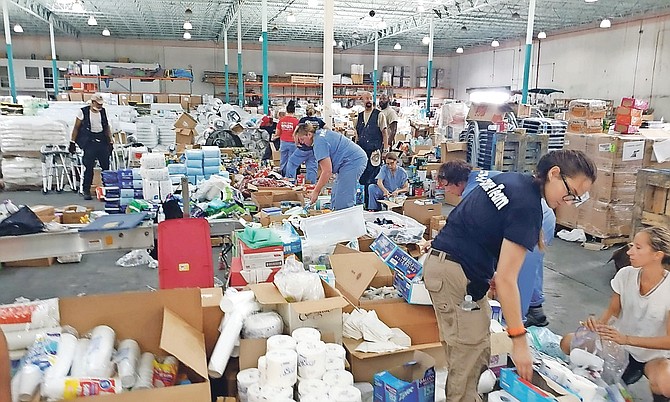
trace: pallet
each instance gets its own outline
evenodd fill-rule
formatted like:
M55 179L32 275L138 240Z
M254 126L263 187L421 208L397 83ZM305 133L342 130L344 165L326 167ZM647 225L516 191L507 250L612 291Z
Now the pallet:
M613 246L626 243L630 241L629 236L619 236L603 237L600 235L587 232L584 228L580 227L573 227L575 226L564 222L557 222L557 226L556 228L557 232L563 229L570 230L577 228L584 230L587 236L587 241L583 244L598 244L601 246L597 249L607 249Z
M492 169L505 172L513 172L530 173L534 172L540 158L548 152L549 135L532 135L504 133L496 133L494 137L494 151Z
M633 211L633 225L632 236L640 230L649 226L657 226L670 227L670 170L643 169L638 171L637 176L637 184L635 198L635 205Z
M319 77L313 76L291 76L291 83L294 84L318 84L319 82Z

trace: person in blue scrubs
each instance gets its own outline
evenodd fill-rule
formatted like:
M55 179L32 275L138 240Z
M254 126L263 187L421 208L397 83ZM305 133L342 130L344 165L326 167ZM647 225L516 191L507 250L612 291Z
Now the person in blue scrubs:
M367 156L364 150L348 138L339 133L330 130L320 129L308 122L299 124L294 134L297 144L302 146L311 147L315 158L318 162L321 172L314 189L310 196L310 204L315 204L321 191L329 181L333 174L337 174L332 188L331 201L331 206L334 211L355 206L357 184L367 165Z
M306 180L310 183L315 184L317 180L317 175L318 165L311 148L303 146L297 145L295 150L289 158L286 168L286 177L290 179L295 179L299 168L304 162L306 167ZM318 129L323 129L325 125L324 121L315 115L315 109L311 104L307 106L306 111L307 116L302 117L299 121L299 123L311 122L314 126L318 125Z
M374 211L379 211L381 207L378 201L390 196L395 196L401 193L407 192L409 188L408 176L406 172L403 168L398 166L398 158L396 154L392 152L388 152L385 157L385 165L382 166L376 178L378 182L371 184L368 188L368 209Z
M525 326L547 326L549 323L542 307L544 301L543 284L543 261L545 253L536 246L533 251L527 253L518 278L518 283L521 297L522 313L525 318ZM444 187L445 191L464 198L483 181L496 176L502 172L484 170L476 171L465 161L455 160L442 164L438 173L438 179ZM544 246L550 245L554 236L556 223L556 217L552 210L542 198L542 226Z

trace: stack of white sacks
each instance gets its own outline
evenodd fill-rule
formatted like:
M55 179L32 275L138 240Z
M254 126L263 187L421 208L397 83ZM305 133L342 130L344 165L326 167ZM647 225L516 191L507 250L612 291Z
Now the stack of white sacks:
M165 201L168 195L172 193L172 183L171 183L168 169L165 164L165 154L155 152L143 154L140 161L141 166L142 188L144 199L149 201L160 202Z
M138 142L139 142L151 149L156 148L159 142L158 132L156 125L152 123L152 120L150 116L145 116L141 117L138 117L135 124L135 136Z
M237 376L239 398L241 402L287 401L350 402L362 402L364 392L368 400L372 395L372 385L365 383L354 385L353 375L345 369L345 350L340 344L322 342L320 333L317 329L305 327L294 330L291 335L275 335L267 339L267 353L258 359L258 368L251 368L240 371Z

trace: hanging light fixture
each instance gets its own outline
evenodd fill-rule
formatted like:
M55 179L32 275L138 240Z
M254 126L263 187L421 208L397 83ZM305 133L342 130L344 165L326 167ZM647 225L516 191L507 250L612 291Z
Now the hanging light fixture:
M602 20L600 24L600 28L610 28L611 26L611 21L608 19L606 18Z
M491 46L494 47L499 47L500 45L500 44L497 40L493 40L491 43Z
M189 30L193 29L193 27L190 21L185 21L183 25L183 29L185 30Z
M83 13L84 11L83 5L82 5L80 1L77 1L72 4L71 11L75 13Z
M334 47L338 46L337 45L337 41L335 40L333 40L332 45Z
M263 35L259 36L258 41L262 43L263 41L263 36L261 36Z
M308 0L308 2L307 3L309 7L317 7L318 5L318 0Z
M352 35L352 38L355 39L360 39L360 34L356 32L355 31Z
M430 37L428 36L424 36L422 40L422 43L425 45L429 45L430 43Z
M402 48L401 44L399 42L394 45L394 50L401 50Z
M96 19L92 14L88 19L87 24L90 26L97 26L98 24Z
M287 17L287 22L294 23L296 22L296 18L294 14L293 13L289 13Z
M192 36L190 32L186 31L185 33L184 31L183 38L188 40L191 39Z
M461 54L465 51L464 50L462 47L458 47L456 50L456 53Z
M539 40L540 39L546 39L547 37L547 36L546 32L542 31L540 32L539 32L537 36Z
M110 31L106 28L102 31L102 35L105 36L109 36L111 35Z
M468 30L467 26L463 25L461 28L462 31L466 31Z
M344 45L344 43L341 39L338 43L338 47L342 48Z
M425 12L425 8L423 4L419 4L417 8L417 12L421 13Z
M23 33L24 31L21 25L19 24L15 24L13 28L14 32L19 33Z

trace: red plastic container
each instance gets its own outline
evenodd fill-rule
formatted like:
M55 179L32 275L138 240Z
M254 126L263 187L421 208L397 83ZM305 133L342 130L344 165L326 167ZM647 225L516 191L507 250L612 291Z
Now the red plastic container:
M183 218L167 220L158 224L158 245L159 287L163 289L184 288L209 288L214 286L214 275L209 223L204 218Z

